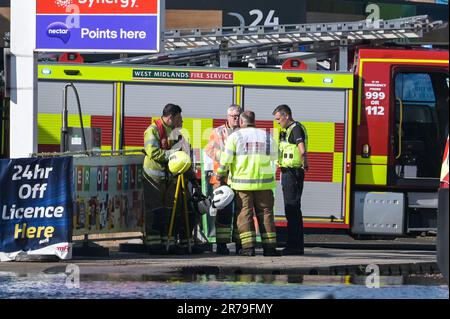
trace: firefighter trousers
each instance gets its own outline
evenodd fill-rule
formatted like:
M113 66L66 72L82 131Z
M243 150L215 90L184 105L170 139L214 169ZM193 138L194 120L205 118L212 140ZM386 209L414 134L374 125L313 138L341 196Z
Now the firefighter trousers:
M221 243L229 243L232 241L236 243L240 242L239 234L237 226L236 202L234 201L227 206L223 210L218 210L215 222L216 236L216 243L220 244Z
M176 188L176 184L177 180L173 178L169 178L161 180L157 180L150 177L144 173L143 183L144 193L144 211L145 231L144 242L150 250L164 250L167 246L169 225ZM169 245L177 244L184 247L188 245L187 235L185 224L182 192L178 198L175 220L172 237ZM191 235L194 226L193 215L188 205L189 227L189 231ZM188 200L190 196L189 191L186 190Z
M256 234L255 225L253 217L255 213L259 227L259 230L261 237L262 244L264 249L271 248L276 248L276 230L274 220L273 205L274 207L274 196L272 190L263 190L259 191L236 191L237 195L238 214L237 223L242 246L243 249L254 248L256 245Z
M287 234L288 232L287 245L288 248L304 250L304 238L303 221L301 207L301 199L304 182L304 169L286 168L282 168L281 182L285 207L285 214L287 221Z

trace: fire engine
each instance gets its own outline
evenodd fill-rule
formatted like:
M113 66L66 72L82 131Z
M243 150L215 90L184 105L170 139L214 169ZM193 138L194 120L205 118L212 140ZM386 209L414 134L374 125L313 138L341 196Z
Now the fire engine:
M435 230L440 164L448 132L448 51L435 49L373 46L397 38L413 38L436 26L422 16L383 22L375 27L364 22L289 26L221 29L204 32L200 30L165 32L165 53L92 64L41 63L38 68L38 152L58 152L60 147L62 93L65 85L70 82L78 89L85 128L101 129L101 150L142 149L144 131L167 103L178 103L183 109L183 131L194 149L194 162L198 163L204 183L210 169L204 151L211 129L225 122L226 109L231 103L256 113L258 127L276 132L278 128L271 113L277 105L286 104L292 108L294 117L306 127L308 134L309 170L306 174L302 205L305 228L339 230L362 236L399 236ZM299 43L309 50L315 49L319 53L332 51L340 58L330 62L339 64L339 70L311 70L303 63L294 63L290 70L239 68L228 67L235 58L244 61L261 59L262 53L275 55L289 47L290 52L299 50ZM286 226L281 188L277 171L275 215L278 228ZM73 96L69 95L69 126L80 126ZM222 67L204 67L215 61ZM358 47L369 41L372 47ZM209 47L191 48L196 45Z

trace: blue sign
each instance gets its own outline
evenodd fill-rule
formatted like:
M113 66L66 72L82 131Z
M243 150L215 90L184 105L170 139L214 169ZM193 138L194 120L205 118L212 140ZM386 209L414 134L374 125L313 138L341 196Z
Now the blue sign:
M160 24L161 0L133 0L111 1L78 0L72 1L44 0L36 0L36 50L41 51L71 52L75 51L88 52L158 52L160 41Z
M37 16L37 23L36 27L38 36L36 40L38 49L51 51L55 50L72 51L117 51L138 52L157 51L159 42L158 35L158 18L155 16L119 16L89 15L80 17L80 28L71 27L64 22L71 16L57 15L58 16L47 15Z
M20 254L37 255L55 255L62 259L70 259L72 251L71 243L71 219L73 207L72 202L72 158L68 157L61 158L36 158L0 160L0 261L12 261Z

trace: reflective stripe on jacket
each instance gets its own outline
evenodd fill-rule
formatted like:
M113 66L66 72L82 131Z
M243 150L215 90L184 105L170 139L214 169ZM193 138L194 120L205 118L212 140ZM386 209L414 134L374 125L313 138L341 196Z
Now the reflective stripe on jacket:
M278 164L280 167L293 168L300 168L303 164L303 160L300 154L297 144L290 143L289 140L291 134L294 128L299 125L303 131L305 135L305 142L304 140L305 149L306 151L306 147L307 139L306 130L303 125L298 122L294 122L294 123L287 128L288 129L284 129L279 133L285 135L284 139L279 138L278 142L279 144L278 160Z
M220 165L220 159L221 155L225 148L225 145L229 135L230 135L236 130L229 127L227 123L212 130L210 136L208 144L205 149L205 153L213 160L213 165L214 173L211 178L210 181L211 184L216 184L218 181L216 175L218 169Z
M220 165L217 171L217 175L225 176L230 170L231 180L230 187L236 190L269 190L275 188L275 168L273 164L277 159L278 150L275 142L269 132L251 127L246 127L230 135L225 146L225 150L221 153Z
M169 157L172 152L169 150L165 150L161 148L160 141L160 136L156 124L153 124L148 127L144 133L144 147L146 155L144 160L143 169L148 176L157 180L160 180L165 178L168 160ZM164 128L166 131L166 136L168 136L168 148L172 147L175 141L169 138L173 130L170 127L164 124Z

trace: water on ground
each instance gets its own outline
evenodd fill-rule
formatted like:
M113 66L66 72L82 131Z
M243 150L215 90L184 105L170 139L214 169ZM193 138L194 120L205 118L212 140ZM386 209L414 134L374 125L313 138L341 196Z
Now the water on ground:
M54 274L19 274L11 272L0 272L0 299L8 298L39 299L43 298L54 299L65 298L88 299L118 298L141 299L297 299L321 297L330 297L338 299L449 299L449 290L441 275L384 276L377 279L361 276L320 276L298 275L230 275L226 276L210 275L178 275L154 277L123 274L114 274L85 276L81 275L79 282L75 277L69 276L64 273Z

